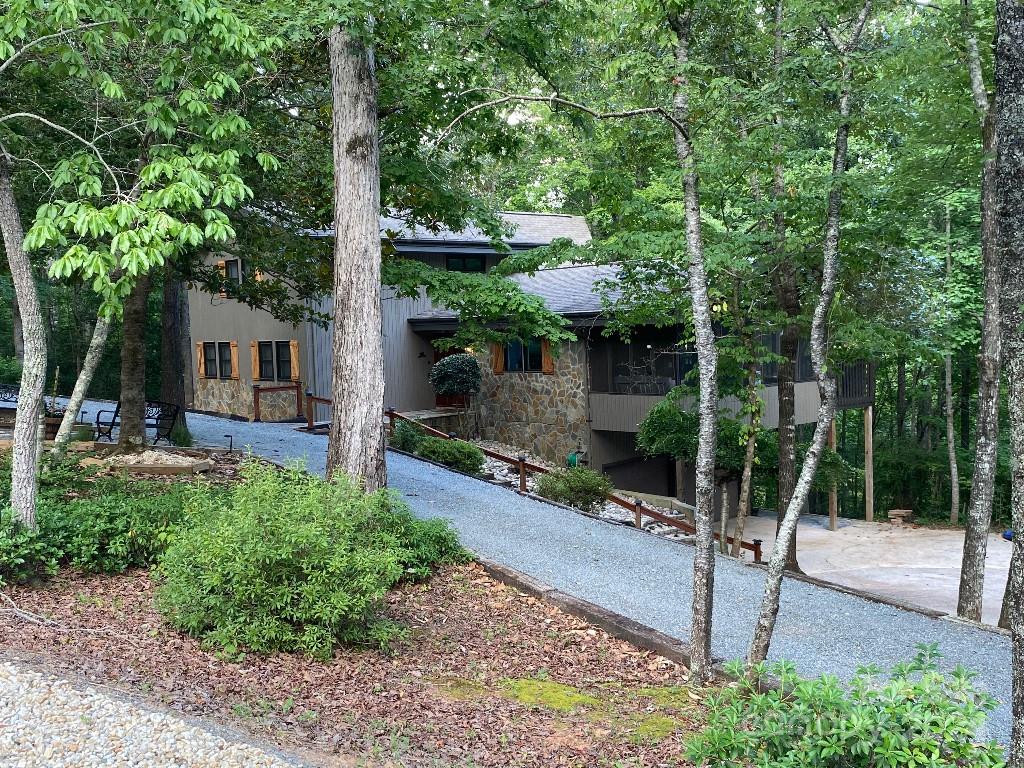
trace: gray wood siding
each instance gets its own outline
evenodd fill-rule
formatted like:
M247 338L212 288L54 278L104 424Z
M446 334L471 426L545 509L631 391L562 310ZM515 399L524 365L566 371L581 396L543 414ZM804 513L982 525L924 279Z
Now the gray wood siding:
M637 433L640 424L651 409L665 397L654 395L633 395L590 393L591 428L596 430ZM796 424L814 423L817 419L817 413L820 402L816 382L800 382L795 385L796 403ZM765 427L773 429L778 427L778 388L774 386L761 389L761 397L764 404L762 422ZM719 407L722 412L734 414L739 412L742 403L732 396L720 399ZM689 410L694 408L694 402L690 399L684 402L684 407Z
M407 321L411 317L430 310L433 306L424 295L414 298L396 298L392 289L384 288L382 292L382 330L384 346L385 386L385 406L392 406L401 411L434 408L435 398L427 377L434 358L434 348L429 342L413 332ZM330 397L333 321L323 327L307 323L307 345L310 351L307 361L306 379L309 383L308 387L316 396ZM333 296L314 304L317 311L333 315ZM317 420L325 420L329 417L326 407L318 406Z

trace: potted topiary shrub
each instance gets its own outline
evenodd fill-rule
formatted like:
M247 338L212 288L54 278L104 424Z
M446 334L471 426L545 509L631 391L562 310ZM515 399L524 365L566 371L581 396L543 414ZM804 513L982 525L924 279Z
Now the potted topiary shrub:
M442 358L430 368L429 380L437 395L458 398L462 405L462 431L465 436L470 431L468 417L472 397L480 392L482 384L482 377L479 362L471 353L456 353Z

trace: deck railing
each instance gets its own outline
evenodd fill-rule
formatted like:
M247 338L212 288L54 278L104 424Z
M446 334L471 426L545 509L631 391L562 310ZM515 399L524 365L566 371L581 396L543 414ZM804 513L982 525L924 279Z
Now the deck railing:
M301 418L303 414L303 394L301 382L297 381L289 384L272 386L266 386L254 383L253 386L253 420L257 422L261 421L261 395L265 393L294 390L296 395L296 418Z

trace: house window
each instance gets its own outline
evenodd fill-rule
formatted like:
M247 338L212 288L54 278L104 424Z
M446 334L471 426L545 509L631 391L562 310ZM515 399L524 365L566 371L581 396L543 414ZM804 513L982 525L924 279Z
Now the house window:
M257 359L258 379L268 381L289 381L293 379L293 342L285 340L277 341L258 341L257 346Z
M240 259L225 260L225 276L228 281L241 284L242 271Z
M446 267L448 271L471 272L482 273L486 271L485 266L485 258L482 256L456 256L448 255L446 261Z
M543 372L543 358L541 341L537 339L531 339L524 343L518 340L507 343L504 352L505 358L504 371L509 372Z
M209 379L232 379L237 378L236 370L237 362L234 342L229 341L211 342L201 342L201 353L202 377Z

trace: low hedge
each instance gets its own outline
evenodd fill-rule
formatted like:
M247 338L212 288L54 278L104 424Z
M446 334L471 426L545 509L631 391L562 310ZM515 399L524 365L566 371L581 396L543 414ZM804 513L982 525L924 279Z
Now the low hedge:
M601 473L585 467L574 467L554 471L540 475L537 486L538 494L550 500L589 512L604 503L607 495L614 489L609 478Z

